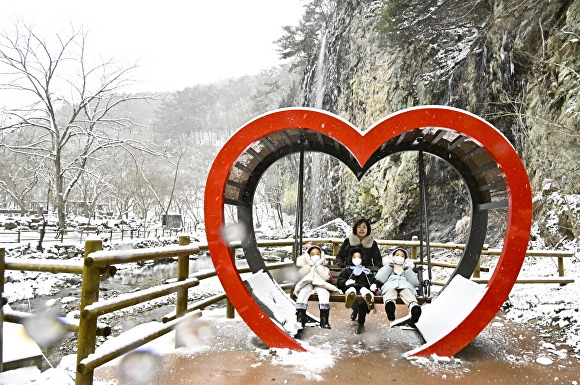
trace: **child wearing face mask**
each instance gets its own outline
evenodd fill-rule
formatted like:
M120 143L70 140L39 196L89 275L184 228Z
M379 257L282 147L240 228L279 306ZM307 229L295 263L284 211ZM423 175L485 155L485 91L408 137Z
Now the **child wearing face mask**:
M324 251L318 246L314 245L309 245L305 254L298 258L296 264L300 269L298 273L301 278L294 288L294 293L297 297L296 304L296 309L297 321L304 328L307 318L306 312L308 303L308 299L312 291L316 291L319 300L320 318L320 328L331 329L331 325L329 324L330 298L330 292L339 292L340 290L327 281L330 279L330 272L329 268L325 266L326 262Z
M384 257L384 266L379 269L376 276L376 280L381 289L385 305L385 309L389 321L395 321L396 300L399 295L403 301L409 308L411 316L411 323L416 323L421 315L421 308L417 302L415 294L416 290L419 285L417 274L413 271L414 265L413 261L409 258L406 250L402 248L396 248L390 255Z
M354 247L349 250L349 259L352 260L352 266L348 266L343 269L340 274L337 281L337 285L345 294L345 304L346 308L352 308L351 320L354 321L358 318L358 327L355 334L361 334L364 330L364 325L366 316L374 307L374 293L377 289L372 271L362 265L362 250L358 247ZM361 295L363 299L356 299L357 294Z

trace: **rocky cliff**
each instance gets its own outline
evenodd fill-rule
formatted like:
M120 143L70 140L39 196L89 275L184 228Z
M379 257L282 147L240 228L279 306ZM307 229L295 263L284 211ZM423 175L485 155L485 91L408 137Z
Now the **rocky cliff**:
M577 149L580 138L580 1L497 0L467 2L461 1L371 1L337 0L325 27L320 44L322 54L312 57L304 73L302 104L321 108L341 116L363 130L389 114L411 106L438 104L461 108L483 117L504 133L524 160L537 198L536 221L554 209L554 199L541 199L556 191L575 198L580 191L580 153ZM407 238L417 233L418 199L417 155L413 153L402 153L390 157L375 165L360 182L345 168L332 158L317 163L324 169L321 175L332 175L320 187L328 195L322 200L329 201L319 218L319 222L339 216L350 221L359 216L370 217L382 237ZM435 158L428 158L427 167L430 225L433 240L462 240L469 205L462 183L446 163ZM564 204L560 209L569 211L560 216L565 219L554 237L578 237L578 209ZM491 231L491 237L501 238L502 216L494 214L491 219L497 232ZM320 75L324 85L321 90Z

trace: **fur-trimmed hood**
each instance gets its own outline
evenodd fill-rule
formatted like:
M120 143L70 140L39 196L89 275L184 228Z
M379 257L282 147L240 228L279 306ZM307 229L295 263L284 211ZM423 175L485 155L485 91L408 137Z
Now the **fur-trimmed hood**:
M369 234L366 237L361 240L356 234L350 234L348 238L351 246L362 246L362 247L367 249L373 246L374 238L373 236Z
M326 258L326 255L324 251L321 247L316 245L313 245L308 247L307 252L306 252L297 258L296 264L298 267L302 267L307 266L311 264L311 257L308 252L313 248L318 248L320 251L320 260L319 265L326 265L328 262Z
M384 255L382 259L383 261L383 266L389 265L392 266L394 265L394 255L397 250L399 250L403 251L405 255L405 259L404 263L403 268L408 268L412 269L416 266L415 265L413 261L409 256L407 251L404 248L400 247L396 247L392 252L387 255Z
M311 260L309 254L305 253L298 258L296 264L300 269L297 275L302 278L297 283L294 289L294 293L297 295L304 286L311 284L316 287L321 287L333 292L340 292L340 290L329 282L327 281L331 278L330 270L324 265L326 262L324 253L322 253L320 261L315 264L310 265Z

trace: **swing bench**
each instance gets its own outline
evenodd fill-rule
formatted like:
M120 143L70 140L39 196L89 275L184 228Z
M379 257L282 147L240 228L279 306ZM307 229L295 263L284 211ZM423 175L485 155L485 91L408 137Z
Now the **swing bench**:
M331 275L331 282L334 284L337 280L339 275L343 268L337 265L328 265ZM338 303L345 302L345 298L344 294L336 293L330 293L330 302L336 302ZM430 301L430 299L424 296L416 295L417 301L420 305ZM382 295L374 295L374 304L383 304L384 302ZM309 298L309 301L318 301L318 295L313 291ZM378 268L379 267L369 267L375 276L377 274ZM401 298L397 297L396 302L398 304L404 304ZM360 294L355 297L362 300L363 298Z
M281 158L294 153L299 153L297 208L294 251L296 259L302 248L304 183L304 151L325 153L339 160L352 170L358 179L362 178L368 169L381 160L393 154L408 151L418 151L419 189L421 218L419 231L420 249L420 263L427 265L427 278L422 277L423 269L419 270L419 281L423 283L419 286L417 298L420 303L430 302L431 268L428 221L423 156L424 152L434 155L451 165L463 180L469 192L472 207L469 235L459 263L447 282L451 281L457 274L469 280L478 263L486 235L489 210L508 208L507 192L501 170L485 149L470 137L449 129L436 127L422 127L407 131L393 137L378 148L363 166L359 165L348 149L331 135L307 128L295 127L271 133L257 140L243 151L231 169L225 186L224 203L237 208L238 221L248 231L241 243L248 266L253 273L264 271L269 275L265 262L257 245L254 227L253 201L260 179L271 165ZM331 294L331 302L344 302L343 294ZM375 296L375 303L382 303L382 296ZM310 301L318 299L313 292ZM423 244L427 250L423 252Z

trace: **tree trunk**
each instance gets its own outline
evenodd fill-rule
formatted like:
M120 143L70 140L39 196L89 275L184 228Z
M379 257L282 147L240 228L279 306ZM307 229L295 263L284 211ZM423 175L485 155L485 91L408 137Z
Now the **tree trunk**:
M55 186L55 206L57 213L58 220L57 227L63 229L64 229L65 225L65 212L64 185L64 177L62 173L60 150L59 146L56 146L55 150L56 154L55 161L54 160L55 168L54 184ZM58 143L58 138L56 142Z

